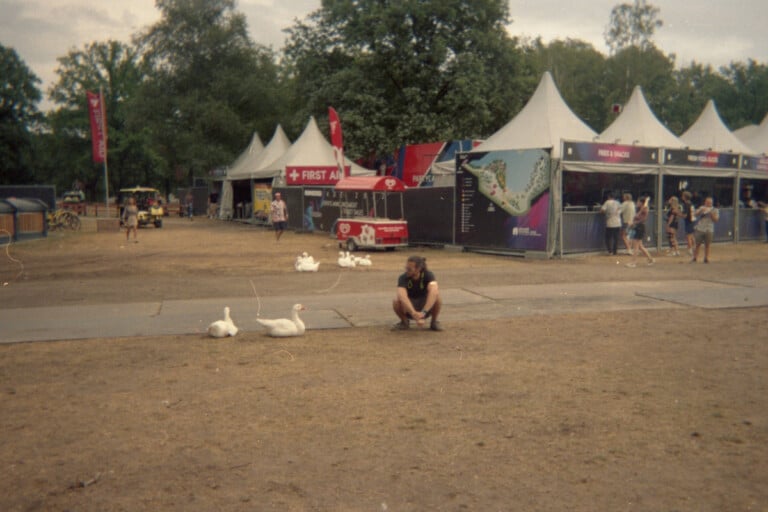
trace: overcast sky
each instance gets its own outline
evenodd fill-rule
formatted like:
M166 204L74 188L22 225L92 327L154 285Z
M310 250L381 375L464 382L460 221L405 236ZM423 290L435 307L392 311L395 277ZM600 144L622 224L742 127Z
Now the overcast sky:
M42 81L41 88L45 93L55 80L56 58L65 55L72 48L82 49L86 43L111 39L129 42L131 34L159 20L159 14L154 5L154 0L0 0L0 44L13 48ZM768 0L699 0L695 3L685 0L649 0L659 8L664 25L653 38L663 52L676 54L678 67L689 64L691 60L718 66L751 58L762 63L768 62ZM509 28L510 34L515 36L542 37L545 42L555 39L575 38L590 42L601 52L607 53L603 36L612 7L627 0L510 0L510 9L513 21ZM320 6L320 0L238 0L238 9L246 15L251 36L254 41L278 49L283 46L285 35L282 30L292 25L295 18L301 19ZM44 110L49 105L45 102L41 106Z

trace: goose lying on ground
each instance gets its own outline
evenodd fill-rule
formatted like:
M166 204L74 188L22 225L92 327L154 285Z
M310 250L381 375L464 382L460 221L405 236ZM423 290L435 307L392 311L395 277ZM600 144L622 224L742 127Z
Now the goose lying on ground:
M309 255L305 252L303 252L302 255L297 256L295 263L295 269L300 272L316 272L319 267L319 261L315 261L313 257Z
M352 268L356 266L355 261L349 252L341 252L340 250L339 255L337 262L340 267L347 268Z
M370 255L366 255L363 257L356 257L355 260L356 265L361 266L372 266L372 260L370 259Z
M290 337L303 335L305 331L305 325L298 315L299 311L304 310L304 306L300 304L295 304L292 308L291 319L284 318L280 319L256 319L258 323L267 329L267 335L274 337Z
M297 258L295 265L295 269L300 272L317 272L319 267L320 261L312 261L309 259L301 259Z
M235 336L239 330L234 324L230 316L230 307L224 307L224 319L215 321L209 325L207 332L211 337L220 338L230 336Z

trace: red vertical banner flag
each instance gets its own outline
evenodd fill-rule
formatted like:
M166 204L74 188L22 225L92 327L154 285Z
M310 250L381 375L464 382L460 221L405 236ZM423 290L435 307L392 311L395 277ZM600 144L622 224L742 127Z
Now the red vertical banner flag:
M105 112L102 94L87 91L87 97L92 137L93 162L102 163L106 161L107 145L107 132L105 120Z
M333 107L328 107L331 140L334 150L334 155L341 175L348 176L348 171L344 161L343 142L342 130L339 116Z

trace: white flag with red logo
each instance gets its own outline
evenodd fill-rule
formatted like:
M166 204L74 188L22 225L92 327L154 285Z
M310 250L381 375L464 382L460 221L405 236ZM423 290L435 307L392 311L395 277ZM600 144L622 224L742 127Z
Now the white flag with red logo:
M92 141L93 161L99 163L105 162L107 149L107 132L105 120L105 111L102 97L100 93L95 93L87 91L88 108L92 135Z
M343 141L341 123L337 113L333 107L328 107L331 140L334 150L334 155L341 175L348 176L347 169L344 163Z

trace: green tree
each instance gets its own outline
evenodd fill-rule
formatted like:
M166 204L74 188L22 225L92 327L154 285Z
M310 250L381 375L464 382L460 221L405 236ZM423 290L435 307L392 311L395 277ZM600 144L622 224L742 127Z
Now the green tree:
M669 99L669 104L667 108L669 115L668 121L670 129L677 134L682 134L695 122L709 99L714 99L721 116L726 121L723 115L723 107L728 108L728 104L719 100L729 95L730 85L724 77L718 73L709 65L692 62L689 66L678 69L673 73L675 84L674 94Z
M606 58L589 43L574 39L556 40L545 45L539 38L526 45L526 53L536 76L540 77L545 71L550 71L565 102L581 119L594 129L600 131L606 126L605 90Z
M49 169L50 179L55 180L59 186L67 187L75 180L85 183L86 191L90 198L103 197L97 191L97 187L103 191L103 165L92 163L91 136L86 96L86 91L98 92L101 87L105 97L105 108L107 116L109 181L111 192L127 184L146 183L144 178L152 174L158 162L153 154L149 138L144 131L131 132L127 129L126 120L130 114L137 90L144 77L138 63L137 51L135 47L116 41L87 43L81 50L74 49L58 59L59 65L56 71L59 80L50 88L49 97L57 107L48 115L53 137L48 141L57 158L50 160L57 166Z
M670 119L670 104L676 93L674 75L674 57L665 55L653 45L645 48L630 46L619 51L607 60L605 79L605 91L604 108L607 113L611 105L615 103L623 104L628 100L635 86L641 86L645 97L652 111L666 125Z
M279 89L278 70L273 52L269 49L255 44L249 39L244 15L235 11L235 0L157 0L156 4L162 15L161 20L136 37L137 43L141 45L148 78L142 85L138 101L134 103L133 115L130 124L134 129L145 128L151 132L158 155L167 163L166 187L171 188L172 184L188 184L191 177L203 175L215 167L230 163L247 145L255 130L264 137L271 134L280 117L283 101Z
M730 128L737 128L752 123L757 124L761 122L768 111L768 66L750 59L746 63L740 62L732 62L729 66L720 68L721 74L730 87L720 89L719 93L714 97L721 115L728 123Z
M660 9L648 3L644 0L634 0L633 4L625 3L617 5L611 11L609 24L604 34L605 40L612 54L629 47L647 48L652 45L652 37L656 29L663 26L663 21L658 18Z
M39 78L29 69L14 49L0 45L0 183L10 184L15 183L29 183L34 181L34 176L31 151L32 144L31 131L40 120L37 104L41 98L41 93L37 87L40 82Z
M288 71L292 80L297 115L305 120L308 115L323 116L330 104L340 112L345 128L345 144L349 153L365 154L372 150L389 151L403 143L487 135L507 121L510 115L522 106L525 95L536 84L528 78L520 80L522 59L514 41L507 36L508 4L502 0L408 0L400 2L383 2L376 0L324 0L321 8L303 22L297 22L289 31L289 41L285 51Z

